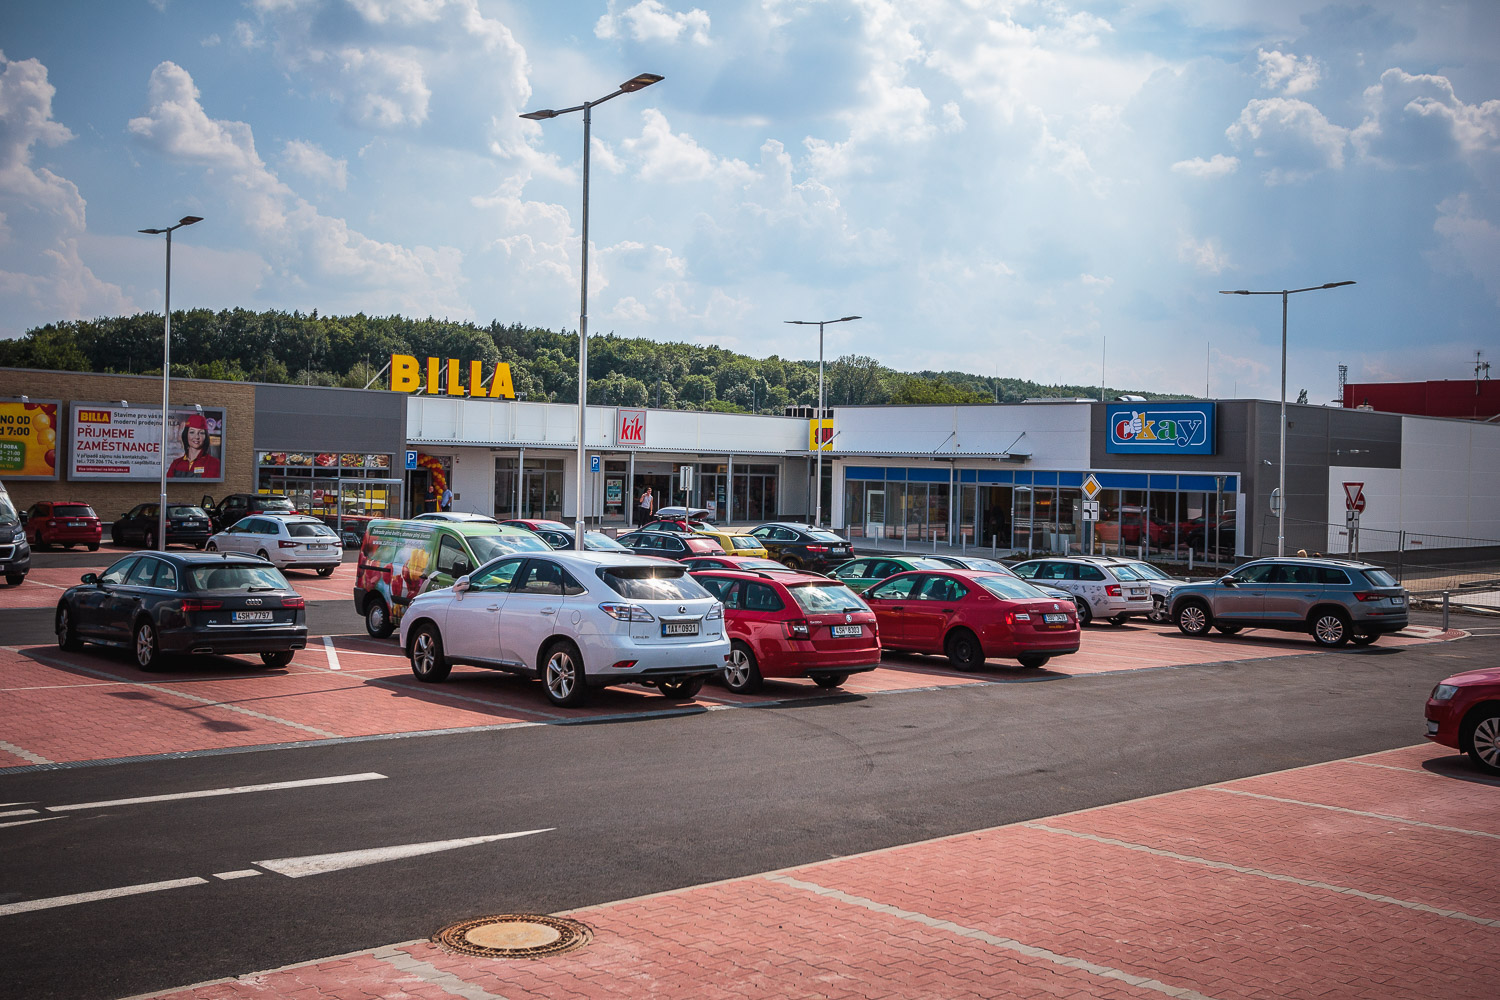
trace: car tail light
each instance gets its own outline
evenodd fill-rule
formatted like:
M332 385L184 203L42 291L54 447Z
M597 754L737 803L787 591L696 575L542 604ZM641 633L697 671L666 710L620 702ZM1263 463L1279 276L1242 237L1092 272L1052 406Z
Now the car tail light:
M278 540L278 547L283 549L290 548L294 548L299 544L295 541L289 540Z
M1029 622L1031 617L1029 613L1025 612L1008 612L1005 617L1005 623L1010 626L1014 626L1019 621L1024 621Z
M301 609L305 608L305 600L302 596L296 595L282 598L282 609Z
M48 527L54 527L57 525L57 521L54 519L49 519L47 523Z
M599 608L616 620L628 622L648 622L656 620L646 608L631 604L606 602L599 604Z
M806 545L806 551L812 553L824 553L828 552L828 547L819 545Z
M200 612L220 609L223 606L222 601L214 600L187 598L182 601L182 612Z
M811 623L805 619L796 619L783 622L786 635L790 638L798 638L805 639L810 638L811 628Z
M715 602L705 617L709 620L715 620L722 619L724 615L724 608L721 603Z
M1122 593L1121 586L1117 584L1106 585L1106 592L1109 597L1120 597Z
M1358 601L1362 602L1377 601L1381 599L1382 595L1371 592L1355 592L1353 595Z

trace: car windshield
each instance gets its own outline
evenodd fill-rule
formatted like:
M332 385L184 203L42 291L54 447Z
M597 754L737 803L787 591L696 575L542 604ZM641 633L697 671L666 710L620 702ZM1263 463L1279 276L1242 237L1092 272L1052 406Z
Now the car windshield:
M205 519L209 516L201 507L193 506L177 506L169 505L167 511L169 517L174 518L196 518Z
M1142 578L1158 580L1168 580L1172 577L1150 563L1129 563L1131 568L1137 572Z
M995 574L987 574L971 578L992 595L1003 600L1028 600L1048 597L1044 593L1034 586L1015 577Z
M1116 579L1123 581L1140 581L1146 579L1130 565L1116 564L1108 567Z
M287 524L288 533L292 537L337 537L336 532L326 525L320 522L296 522Z
M85 504L53 504L53 515L57 517L95 517L96 513L91 507Z
M1389 573L1383 569L1377 568L1362 569L1363 574L1371 585L1378 587L1396 587L1400 586L1399 582Z
M815 529L807 532L808 537L814 541L842 543L846 540L832 532Z
M285 577L275 567L254 564L194 565L187 574L195 591L262 591L291 589Z
M18 520L18 516L15 509L11 504L7 496L0 495L0 521Z
M840 583L819 583L791 584L787 586L794 599L803 612L807 614L862 610L867 610L868 606L851 590Z
M688 575L685 567L662 563L662 565L601 567L596 570L597 575L610 589L626 598L636 600L677 600L706 598L713 596Z
M597 551L612 551L631 552L629 548L621 544L615 539L601 532L595 531L588 531L585 537L586 546L590 549Z
M483 564L499 556L521 551L552 551L551 546L541 538L528 532L502 535L479 535L467 536L467 540L479 562Z

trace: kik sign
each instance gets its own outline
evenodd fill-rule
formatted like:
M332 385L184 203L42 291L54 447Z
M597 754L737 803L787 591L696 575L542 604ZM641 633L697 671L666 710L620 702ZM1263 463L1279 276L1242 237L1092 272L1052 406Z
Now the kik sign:
M1152 404L1132 403L1106 405L1106 452L1121 454L1147 454L1208 455L1215 454L1215 404L1210 402L1165 402Z
M645 439L647 410L643 409L631 409L621 408L616 410L616 445L645 445Z
M390 391L412 393L424 392L431 395L466 396L477 398L515 398L509 363L495 363L487 388L483 361L471 361L466 364L456 359L440 359L432 356L425 359L425 386L423 377L424 367L416 357L402 354L392 354L390 368Z

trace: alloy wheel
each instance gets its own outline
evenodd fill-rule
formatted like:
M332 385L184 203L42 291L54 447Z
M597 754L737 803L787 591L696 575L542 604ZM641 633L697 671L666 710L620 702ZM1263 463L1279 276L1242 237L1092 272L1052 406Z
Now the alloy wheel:
M1181 631L1191 635L1201 635L1207 632L1210 627L1206 611L1200 605L1192 604L1183 608L1178 614L1178 624Z
M544 682L550 695L555 701L562 702L572 698L578 682L576 666L567 649L556 649L546 662Z
M1490 769L1500 771L1500 715L1491 715L1480 720L1471 737L1474 755Z

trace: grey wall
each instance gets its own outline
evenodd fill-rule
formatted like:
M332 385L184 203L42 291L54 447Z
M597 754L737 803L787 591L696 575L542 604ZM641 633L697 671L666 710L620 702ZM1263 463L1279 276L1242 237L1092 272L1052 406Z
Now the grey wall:
M406 438L406 397L392 392L305 386L257 384L256 388L254 448L281 451L338 451L388 453L394 456L393 472L400 474Z

